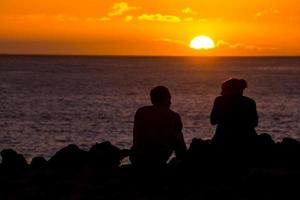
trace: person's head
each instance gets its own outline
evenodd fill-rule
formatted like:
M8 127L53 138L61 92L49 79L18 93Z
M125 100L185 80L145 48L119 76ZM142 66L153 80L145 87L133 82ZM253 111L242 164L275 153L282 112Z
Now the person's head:
M167 87L163 86L156 86L158 87L154 87L150 92L150 95L151 101L153 105L161 105L165 106L170 107L171 103L171 95Z
M247 82L243 79L241 79L231 78L222 83L222 90L221 94L224 95L243 95L243 91L246 87L247 89Z

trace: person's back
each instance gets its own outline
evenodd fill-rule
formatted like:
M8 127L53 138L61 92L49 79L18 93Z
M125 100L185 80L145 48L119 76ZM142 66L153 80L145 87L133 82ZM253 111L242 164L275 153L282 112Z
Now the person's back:
M213 138L213 143L224 144L235 144L240 145L247 144L251 143L256 134L255 129L258 123L258 118L256 110L256 106L255 101L250 98L243 96L242 93L243 90L246 86L239 89L235 89L240 87L234 85L230 85L230 90L238 90L233 92L232 91L228 92L225 90L229 88L223 88L222 95L216 98L214 104L211 114L211 124L217 125L217 129L215 134ZM228 80L229 84L235 83L236 79Z
M135 164L143 164L160 165L165 164L173 152L174 150L177 157L182 157L186 150L186 146L183 138L182 129L182 123L179 114L173 111L169 108L171 103L170 101L171 97L167 89L167 88L160 86L153 89L154 91L154 95L161 90L166 91L167 97L158 101L153 100L151 95L153 105L140 108L136 112L134 121L133 140L132 153L130 157L131 162ZM154 89L159 88L156 90Z

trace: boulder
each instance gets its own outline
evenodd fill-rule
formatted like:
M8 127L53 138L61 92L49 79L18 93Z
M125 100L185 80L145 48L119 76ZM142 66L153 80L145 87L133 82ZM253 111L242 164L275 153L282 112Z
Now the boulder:
M38 170L44 169L46 168L48 164L47 160L43 157L37 157L33 158L30 165L31 169Z
M61 168L76 169L81 168L87 165L87 152L83 150L82 150L77 146L73 144L68 145L68 146L63 148L56 153L49 161L49 166L55 168Z
M257 135L255 140L255 144L258 145L274 145L275 143L271 136L272 135L270 135L266 133L262 133L264 134Z
M90 164L94 165L94 166L106 168L109 167L118 167L120 164L122 159L128 156L129 154L129 150L122 150L115 146L110 143L111 142L105 141L107 142L97 143L93 146L90 148L89 153Z
M1 151L2 160L2 164L1 166L2 170L7 171L15 172L19 172L24 171L27 167L28 165L23 155L21 154L19 154L15 151L11 149L5 149Z
M279 148L279 154L278 159L280 159L281 165L285 167L292 168L299 168L300 166L299 151L300 153L300 142L297 140L291 138L285 137L287 138L283 138L282 142L278 144Z
M300 146L300 141L296 140L295 139L286 137L285 139L284 137L281 143L283 145L296 145Z

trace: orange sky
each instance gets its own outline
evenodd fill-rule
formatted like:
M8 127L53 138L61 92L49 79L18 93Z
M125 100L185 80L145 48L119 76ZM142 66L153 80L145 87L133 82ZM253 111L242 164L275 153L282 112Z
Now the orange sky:
M0 53L43 54L85 54L108 55L206 55L229 56L276 55L300 55L300 4L298 0L253 0L249 1L233 0L209 0L205 1L199 0L157 0L147 1L129 0L123 1L101 0L16 0L0 0ZM210 50L193 50L188 47L189 41L197 35L208 35L216 41L217 48Z

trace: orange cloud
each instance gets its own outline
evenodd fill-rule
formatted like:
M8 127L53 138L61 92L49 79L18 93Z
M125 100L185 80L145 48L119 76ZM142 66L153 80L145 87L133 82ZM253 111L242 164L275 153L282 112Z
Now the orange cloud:
M244 47L245 45L244 43L240 43L232 44L228 42L222 40L218 40L220 41L217 41L216 46L219 47L226 47L234 49Z
M74 22L79 20L79 19L78 17L62 14L57 14L55 17L57 21L64 22ZM50 18L52 17L50 16L49 16Z
M126 16L124 20L127 22L128 22L132 21L134 17L132 16Z
M176 40L168 38L159 38L157 39L153 39L153 41L160 41L169 43L173 43L178 44L184 46L188 46L185 42L178 40Z
M268 50L277 50L277 48L273 47L263 47L250 44L240 43L231 44L231 43L221 40L219 40L216 44L217 47L226 47L232 49L238 49L253 50L257 51Z
M202 18L197 21L202 22L206 22L208 20L204 18Z
M191 17L187 17L189 18L184 18L184 21L191 21L195 20Z
M118 16L122 15L126 12L133 10L136 10L142 8L140 7L129 6L128 3L124 2L118 2L120 3L115 3L113 6L111 10L108 14L110 16Z
M0 19L8 20L9 22L9 20L20 21L20 20L25 21L40 21L44 20L49 17L48 15L44 14L29 14L21 15L23 14L19 14L15 15L4 15L0 16ZM55 18L57 16L56 14Z
M177 23L182 21L179 17L171 15L154 14L143 14L138 17L139 20L144 21L153 21L168 22Z
M195 11L188 7L184 9L183 8L182 13L186 14L195 15L196 15L199 13Z
M102 22L109 21L112 19L108 17L102 17L97 20L99 21L104 21Z
M279 14L280 12L278 9L270 8L268 9L267 9L260 11L255 14L255 17L260 17L272 14L273 15Z

